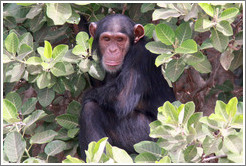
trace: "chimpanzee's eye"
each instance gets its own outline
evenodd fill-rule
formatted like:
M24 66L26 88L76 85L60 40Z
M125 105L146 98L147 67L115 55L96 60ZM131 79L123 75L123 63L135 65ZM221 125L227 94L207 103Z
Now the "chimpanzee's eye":
M118 37L117 40L119 42L123 41L123 38L122 37Z
M106 41L110 41L110 38L105 36L104 38L103 36L103 40Z

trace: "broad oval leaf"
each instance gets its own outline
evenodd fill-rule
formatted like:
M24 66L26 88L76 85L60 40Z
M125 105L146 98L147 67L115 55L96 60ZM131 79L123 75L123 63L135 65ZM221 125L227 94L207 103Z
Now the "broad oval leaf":
M116 161L118 163L133 163L133 160L132 159L125 150L121 149L117 147L112 146L114 147L112 147L112 152L114 161Z
M164 110L163 109L163 114L166 118L170 117L170 121L171 119L170 123L175 124L179 123L178 122L178 113L175 107L176 106L174 106L169 102L165 102L163 106Z
M82 72L84 72L84 73L89 71L92 64L92 61L90 59L86 58L84 60L83 58L79 64L79 67Z
M229 8L225 10L224 10L221 14L219 18L221 20L226 20L234 17L238 14L239 10L240 9L234 8Z
M81 103L78 102L74 100L68 105L66 112L70 114L71 114L75 115L74 114L80 115L79 114L82 108Z
M51 73L57 77L66 75L66 70L65 66L63 62L58 62L53 66L55 67L51 68Z
M43 62L41 58L39 57L33 57L29 58L26 62L26 64L31 65L36 65L34 66L38 65L41 65L42 61Z
M147 152L157 157L162 157L162 148L158 146L158 144L154 142L148 141L142 141L134 145L134 148L137 153L142 153Z
M167 19L171 17L175 17L175 18L180 16L181 15L178 11L174 9L170 9L166 8L167 9L155 9L152 15L152 19L155 20L163 19Z
M154 155L146 152L142 153L137 156L136 155L135 162L138 163L154 163L157 159Z
M221 52L224 52L229 43L229 37L225 36L220 32L214 29L211 29L211 41L215 49Z
M243 151L243 145L242 147L243 140L237 135L229 135L229 136L224 138L224 142L223 145L230 151L234 153L239 154Z
M6 99L3 99L3 119L6 121L11 123L12 120L17 120L18 116L18 112L14 104L10 101Z
M66 3L48 3L46 4L47 8L46 13L48 17L52 19L55 25L63 25L67 20L68 19L71 17L72 13L72 9L70 4Z
M233 118L235 115L237 111L237 107L238 101L236 97L233 97L228 103L226 106L226 111L230 118Z
M198 19L197 19L194 26L194 30L198 32L204 32L209 31L210 27L205 28L203 28L207 26L204 26L204 23L207 21L203 21L205 20L200 18Z
M149 11L154 9L155 5L154 3L144 3L143 5L142 3L141 9L141 13L145 13Z
M91 65L88 72L92 77L101 81L104 79L106 73L104 69L97 63L93 61L92 60Z
M229 70L229 69L231 65L232 60L233 62L234 56L234 55L231 50L226 50L226 51L222 53L220 58L220 62L222 66L225 70Z
M199 51L199 52L192 54L187 54L184 56L184 60L186 64L191 65L195 65L201 62L205 59L205 55L201 54L203 53Z
M184 151L184 157L185 161L190 162L191 162L191 161L197 154L197 147L195 145L191 145L187 147Z
M167 53L172 52L174 51L172 46L168 46L163 43L160 41L153 41L149 42L145 45L146 49L147 49L151 52L157 54Z
M186 40L190 39L192 35L192 32L190 26L188 22L185 22L178 26L175 32L176 36L179 41L180 45L181 44Z
M69 114L65 114L61 115L57 117L56 118L57 123L63 127L67 129L72 129L78 126L78 116L73 115Z
M56 46L53 50L52 55L52 58L55 59L53 60L57 62L61 60L68 50L68 46L66 45L60 45Z
M54 156L59 153L65 150L66 146L66 143L62 141L58 140L54 140L56 141L53 141L47 144L44 150L45 153L49 156Z
M203 57L205 58L200 62L195 64L191 64L195 69L201 73L210 73L212 70L212 66L210 62L205 55Z
M40 119L47 115L43 110L37 110L33 112L33 113L23 120L23 123L25 123L25 128L29 127L30 126Z
M23 77L25 69L25 64L21 63L15 63L10 66L9 67L7 71L5 76L5 80L3 81L8 82L16 82L18 81Z
M43 107L47 107L53 100L55 96L55 92L51 89L45 88L46 89L41 89L38 93L37 97L39 102Z
M156 34L159 40L165 44L167 45L171 45L174 44L175 36L175 34L172 28L169 26L165 24L158 24L155 29L156 30Z
M23 115L27 115L31 113L35 110L37 101L38 101L37 98L33 97L31 98L30 98L22 105L21 110L21 114Z
M156 58L155 63L155 65L158 67L163 64L169 61L170 59L173 55L174 54L166 54L164 53L160 55Z
M15 106L18 111L20 109L22 104L22 100L19 94L15 92L11 92L7 94L5 99L7 99L12 102Z
M198 52L197 51L197 46L196 42L192 39L189 39L187 40L182 43L181 43L180 47L176 48L175 51L177 53L181 53L185 54Z
M228 118L228 115L226 111L226 104L223 102L219 100L217 100L216 103L215 110L215 114L221 117L221 119L225 122L227 122Z
M173 82L175 82L180 77L184 70L186 65L185 64L183 61L184 60L178 59L174 59L170 61L167 65L167 67L165 71L166 73L166 75L169 79L170 80Z
M21 159L24 153L26 147L26 143L24 139L22 138L21 134L16 131L9 133L4 140L4 151L7 156L9 160L9 161L14 162L20 162Z
M79 32L76 37L76 42L77 44L82 46L83 50L85 50L89 48L89 42L88 44L89 36L86 32Z
M214 8L208 3L199 3L199 5L209 16L213 17L214 15Z
M224 21L220 21L217 25L216 27L218 31L219 31L225 35L226 36L232 36L233 35L233 31L231 26L229 22L225 20Z
M43 72L40 74L39 75L37 79L37 85L39 89L43 89L47 87L48 87L49 83L50 85L51 79L51 74L47 72Z
M52 56L52 47L50 43L51 42L45 41L44 50L44 56L48 59L50 59Z
M9 34L5 40L4 43L7 50L9 52L13 54L16 54L19 44L19 40L17 35L13 32Z
M30 144L42 144L47 143L53 140L56 135L58 135L58 133L52 130L48 130L41 132L37 133L31 137L30 142Z
M145 35L146 37L151 38L153 37L153 33L155 29L155 25L151 23L150 24L146 24L144 27Z

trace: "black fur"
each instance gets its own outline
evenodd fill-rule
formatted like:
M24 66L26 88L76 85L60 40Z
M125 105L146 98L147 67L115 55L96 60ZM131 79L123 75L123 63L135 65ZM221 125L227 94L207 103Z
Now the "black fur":
M83 159L85 159L85 155L84 150L87 150L88 146L87 145L92 141L97 141L103 137L109 137L109 142L114 146L125 149L129 153L133 153L134 151L133 145L144 140L152 140L149 136L149 123L157 119L157 108L162 105L166 100L174 101L175 99L173 92L163 77L160 68L155 67L155 60L156 56L145 49L145 42L144 37L134 45L134 35L133 31L135 23L127 17L122 15L110 15L97 23L97 29L93 45L93 49L96 50L99 57L102 56L99 49L98 39L100 34L105 31L108 31L112 25L112 19L116 18L121 20L121 31L129 36L131 44L128 52L124 60L121 70L113 74L107 73L103 85L92 89L85 93L82 103L83 107L80 118L80 129L79 140Z

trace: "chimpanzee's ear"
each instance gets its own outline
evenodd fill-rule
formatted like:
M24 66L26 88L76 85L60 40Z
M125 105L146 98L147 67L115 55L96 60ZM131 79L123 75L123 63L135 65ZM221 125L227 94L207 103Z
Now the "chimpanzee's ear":
M134 43L137 43L143 36L144 38L144 27L140 24L136 24L134 27L134 34L135 36Z
M94 22L90 23L89 27L89 31L90 35L94 38L96 32L97 26L98 25Z

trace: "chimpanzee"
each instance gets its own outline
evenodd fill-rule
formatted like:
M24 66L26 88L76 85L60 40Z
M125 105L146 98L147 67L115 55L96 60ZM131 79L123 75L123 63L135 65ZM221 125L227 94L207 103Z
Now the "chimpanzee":
M166 100L175 101L174 93L162 76L161 69L155 66L155 60L156 56L145 49L144 29L142 25L134 23L131 19L126 16L119 14L114 15L110 15L97 22L92 22L89 27L90 34L94 39L92 47L99 57L102 65L106 72L105 80L103 85L99 87L93 88L85 93L83 98L82 109L79 122L80 126L79 140L83 160L85 156L84 150L87 150L88 144L92 141L97 141L103 137L107 137L110 144L126 150L129 153L135 153L133 145L144 140L152 140L149 136L150 130L149 123L157 119L157 108L162 105Z

